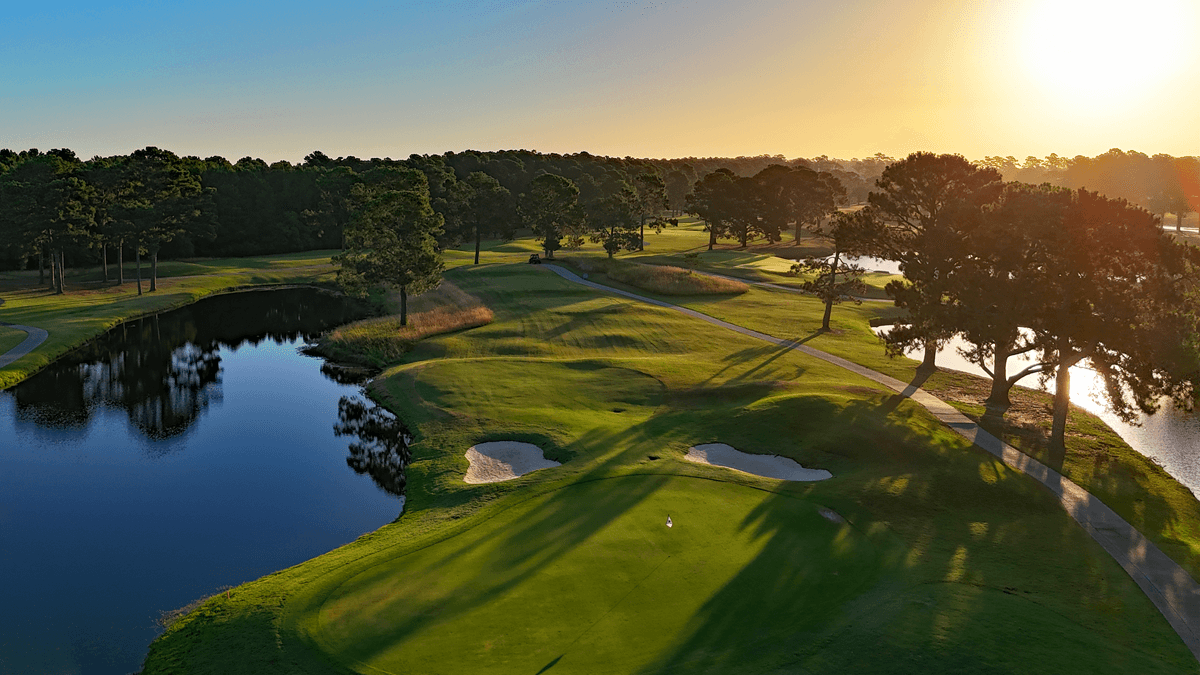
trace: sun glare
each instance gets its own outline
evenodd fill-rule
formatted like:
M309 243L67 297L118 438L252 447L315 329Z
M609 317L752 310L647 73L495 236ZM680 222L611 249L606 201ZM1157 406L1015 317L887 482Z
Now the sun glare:
M1096 1L1092 0L1038 0L1029 4L1023 18L1024 36L1017 47L1032 82L1067 105L1090 108L1101 105L1111 111L1136 105L1139 98L1151 95L1182 74L1187 65L1185 55L1191 51L1189 31L1195 26L1196 12L1187 0Z

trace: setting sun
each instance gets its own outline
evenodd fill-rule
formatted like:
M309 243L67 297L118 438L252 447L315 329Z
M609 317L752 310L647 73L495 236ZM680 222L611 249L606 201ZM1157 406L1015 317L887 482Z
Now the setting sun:
M1034 85L1059 98L1062 105L1086 111L1103 100L1109 112L1117 112L1141 97L1157 93L1182 73L1186 65L1186 57L1192 50L1188 29L1196 25L1196 12L1190 4L1179 0L1151 0L1144 2L1090 2L1083 0L1042 0L1028 4L1021 18L1024 29L1017 46L1024 67Z

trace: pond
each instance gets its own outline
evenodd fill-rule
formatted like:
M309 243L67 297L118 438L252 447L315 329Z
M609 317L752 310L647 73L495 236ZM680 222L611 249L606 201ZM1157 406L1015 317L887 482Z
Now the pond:
M1104 399L1104 387L1102 379L1084 364L1070 368L1071 399L1072 403L1100 417L1135 450L1159 464L1174 478L1200 496L1200 418L1196 413L1181 411L1168 404L1152 415L1139 414L1133 423L1125 422L1111 411ZM959 349L968 346L962 338L955 338L939 350L936 362L939 367L971 373L987 378L984 370L960 355ZM1021 381L1021 385L1050 392L1054 392L1055 382L1053 377L1041 384L1036 376L1029 376ZM1032 362L1027 354L1009 358L1008 373L1015 374ZM918 348L906 353L912 358L921 360L924 349ZM885 326L873 329L878 335L891 328Z
M123 325L0 396L0 608L0 673L123 674L138 671L161 611L178 608L199 597L307 560L394 520L403 509L403 459L378 434L389 416L358 397L360 387L323 372L323 360L301 354L298 349L325 329L359 316L343 299L307 288L226 295ZM354 432L370 427L373 433L357 439Z
M876 272L894 275L902 275L899 262L880 258L865 256L845 256L840 259L846 264L856 265L863 268L865 272L869 273ZM832 256L827 259L832 261Z

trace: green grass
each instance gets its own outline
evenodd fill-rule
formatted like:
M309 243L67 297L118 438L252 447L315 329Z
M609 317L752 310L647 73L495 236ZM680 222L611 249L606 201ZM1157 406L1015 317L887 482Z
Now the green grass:
M450 271L451 280L494 310L492 324L425 339L373 384L372 394L398 413L416 433L406 515L340 549L215 597L172 626L152 647L144 672L282 673L355 672L635 673L686 672L930 673L1199 672L1198 664L1129 576L1066 514L1047 490L967 443L918 406L833 366L669 311L584 289L528 265L487 265ZM473 443L500 438L536 442L563 465L496 485L466 485L464 451ZM683 461L688 446L715 440L752 452L780 454L835 474L819 483L785 483ZM773 300L756 290L732 299L687 301L758 322ZM789 332L806 331L811 312L788 305ZM862 332L843 332L844 351L867 354ZM837 526L817 515L818 506L837 510L849 523ZM668 512L677 527L663 527Z
M0 296L4 301L0 314L6 322L39 327L49 331L49 338L33 352L0 370L0 389L8 388L42 368L62 354L128 319L188 304L206 296L245 287L332 281L334 269L330 263L330 250L239 259L161 262L157 292L148 293L148 283L143 279L144 295L138 296L132 280L121 286L92 280L100 275L96 269L74 270L67 278L68 293L56 295L46 287L36 285L37 272L7 273L0 283Z
M0 326L0 355L2 355L25 340L27 336L26 332L4 326Z
M1034 427L996 429L1000 436L1017 448L1060 469L1063 474L1097 496L1159 546L1195 578L1200 578L1200 503L1191 492L1143 454L1136 452L1096 416L1074 407L1068 422L1068 451L1063 462L1049 461L1047 440L1050 421L1050 396L1023 389L1014 391L1035 421ZM873 319L897 317L900 310L890 306L845 304L834 307L829 334L819 331L823 306L816 299L784 292L756 288L744 295L714 301L704 298L687 298L677 304L778 337L796 340L905 381L913 381L917 362L906 358L889 358L867 323ZM976 419L980 418L990 382L982 378L958 372L938 372L922 385Z
M990 392L988 380L967 374L949 371L935 374L923 387L942 397L993 434L1025 453L1055 468L1112 508L1187 570L1195 578L1200 578L1200 503L1190 490L1171 477L1162 467L1132 448L1098 417L1082 408L1072 407L1068 420L1065 456L1052 456L1049 446L1053 397L1049 393L1017 387L1010 393L1013 405L1001 426L983 416L983 404Z
M776 243L752 242L747 249L740 249L734 240L720 240L713 251L708 251L708 233L704 231L704 223L693 216L681 216L678 226L665 226L661 231L647 230L644 251L618 253L615 259L659 266L688 267L683 253L698 253L696 270L740 278L745 280L799 287L806 277L787 275L794 260L806 256L823 256L833 254L827 239L806 232L799 243L794 240L791 232L784 233L784 241ZM522 237L511 242L485 241L481 247L481 264L500 263L526 263L531 253L543 253L526 231ZM472 264L474 255L472 242L444 252L444 260L448 268ZM896 276L871 272L863 277L870 290L866 297L887 298L882 288ZM569 259L583 257L591 258L606 256L600 244L588 242L578 249L557 251L557 255Z

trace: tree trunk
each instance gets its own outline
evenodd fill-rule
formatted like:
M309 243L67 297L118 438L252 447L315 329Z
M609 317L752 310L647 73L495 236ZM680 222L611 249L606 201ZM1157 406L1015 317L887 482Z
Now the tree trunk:
M39 246L38 249L38 257L39 285L45 284L45 269L44 252L43 247Z
M712 251L716 242L715 227L710 223L709 227L710 235L708 247L708 251Z
M834 289L836 285L836 276L840 260L840 251L835 248L835 254L830 274L827 299L825 303L825 308L822 325L822 331L831 331L830 321L833 304Z
M644 251L644 225L645 217L646 216L642 215L640 225L639 251Z
M117 251L118 253L117 267L118 265L118 285L123 285L125 280L124 276L123 257L123 239L118 241Z
M1056 370L1056 386L1053 407L1053 421L1050 442L1052 458L1056 452L1061 455L1065 453L1065 432L1070 402L1070 374L1066 359L1060 350L1059 357L1059 364Z
M401 326L407 326L407 296L406 287L401 286L400 290L401 300Z
M921 372L929 372L937 370L936 362L937 344L935 340L926 340L924 347L924 355L922 363L917 370Z
M56 255L57 265L57 277L56 282L57 294L61 294L65 293L65 256L63 251L60 248Z
M1183 217L1181 213L1177 212L1176 215L1176 231L1181 233L1182 229L1182 223Z
M136 275L137 295L142 295L141 273L141 269L140 246L135 248L136 270Z
M102 243L102 258L104 278L104 282L108 283L110 279L109 272L109 268L107 260L107 243Z
M748 228L744 228L739 232L740 246L742 249L746 248L748 244L749 233L748 232Z
M156 292L157 265L157 259L158 251L157 248L151 252L151 275L149 292Z
M475 229L475 239L474 260L474 264L478 266L480 258L481 236L480 228L476 224Z
M56 293L58 293L57 256L52 250L49 254L49 265L50 283L52 290Z
M1007 362L1010 350L1008 342L996 341L993 346L994 350L993 376L990 394L985 403L985 416L1002 419L1007 410L1011 407L1010 393L1011 385L1007 379Z

